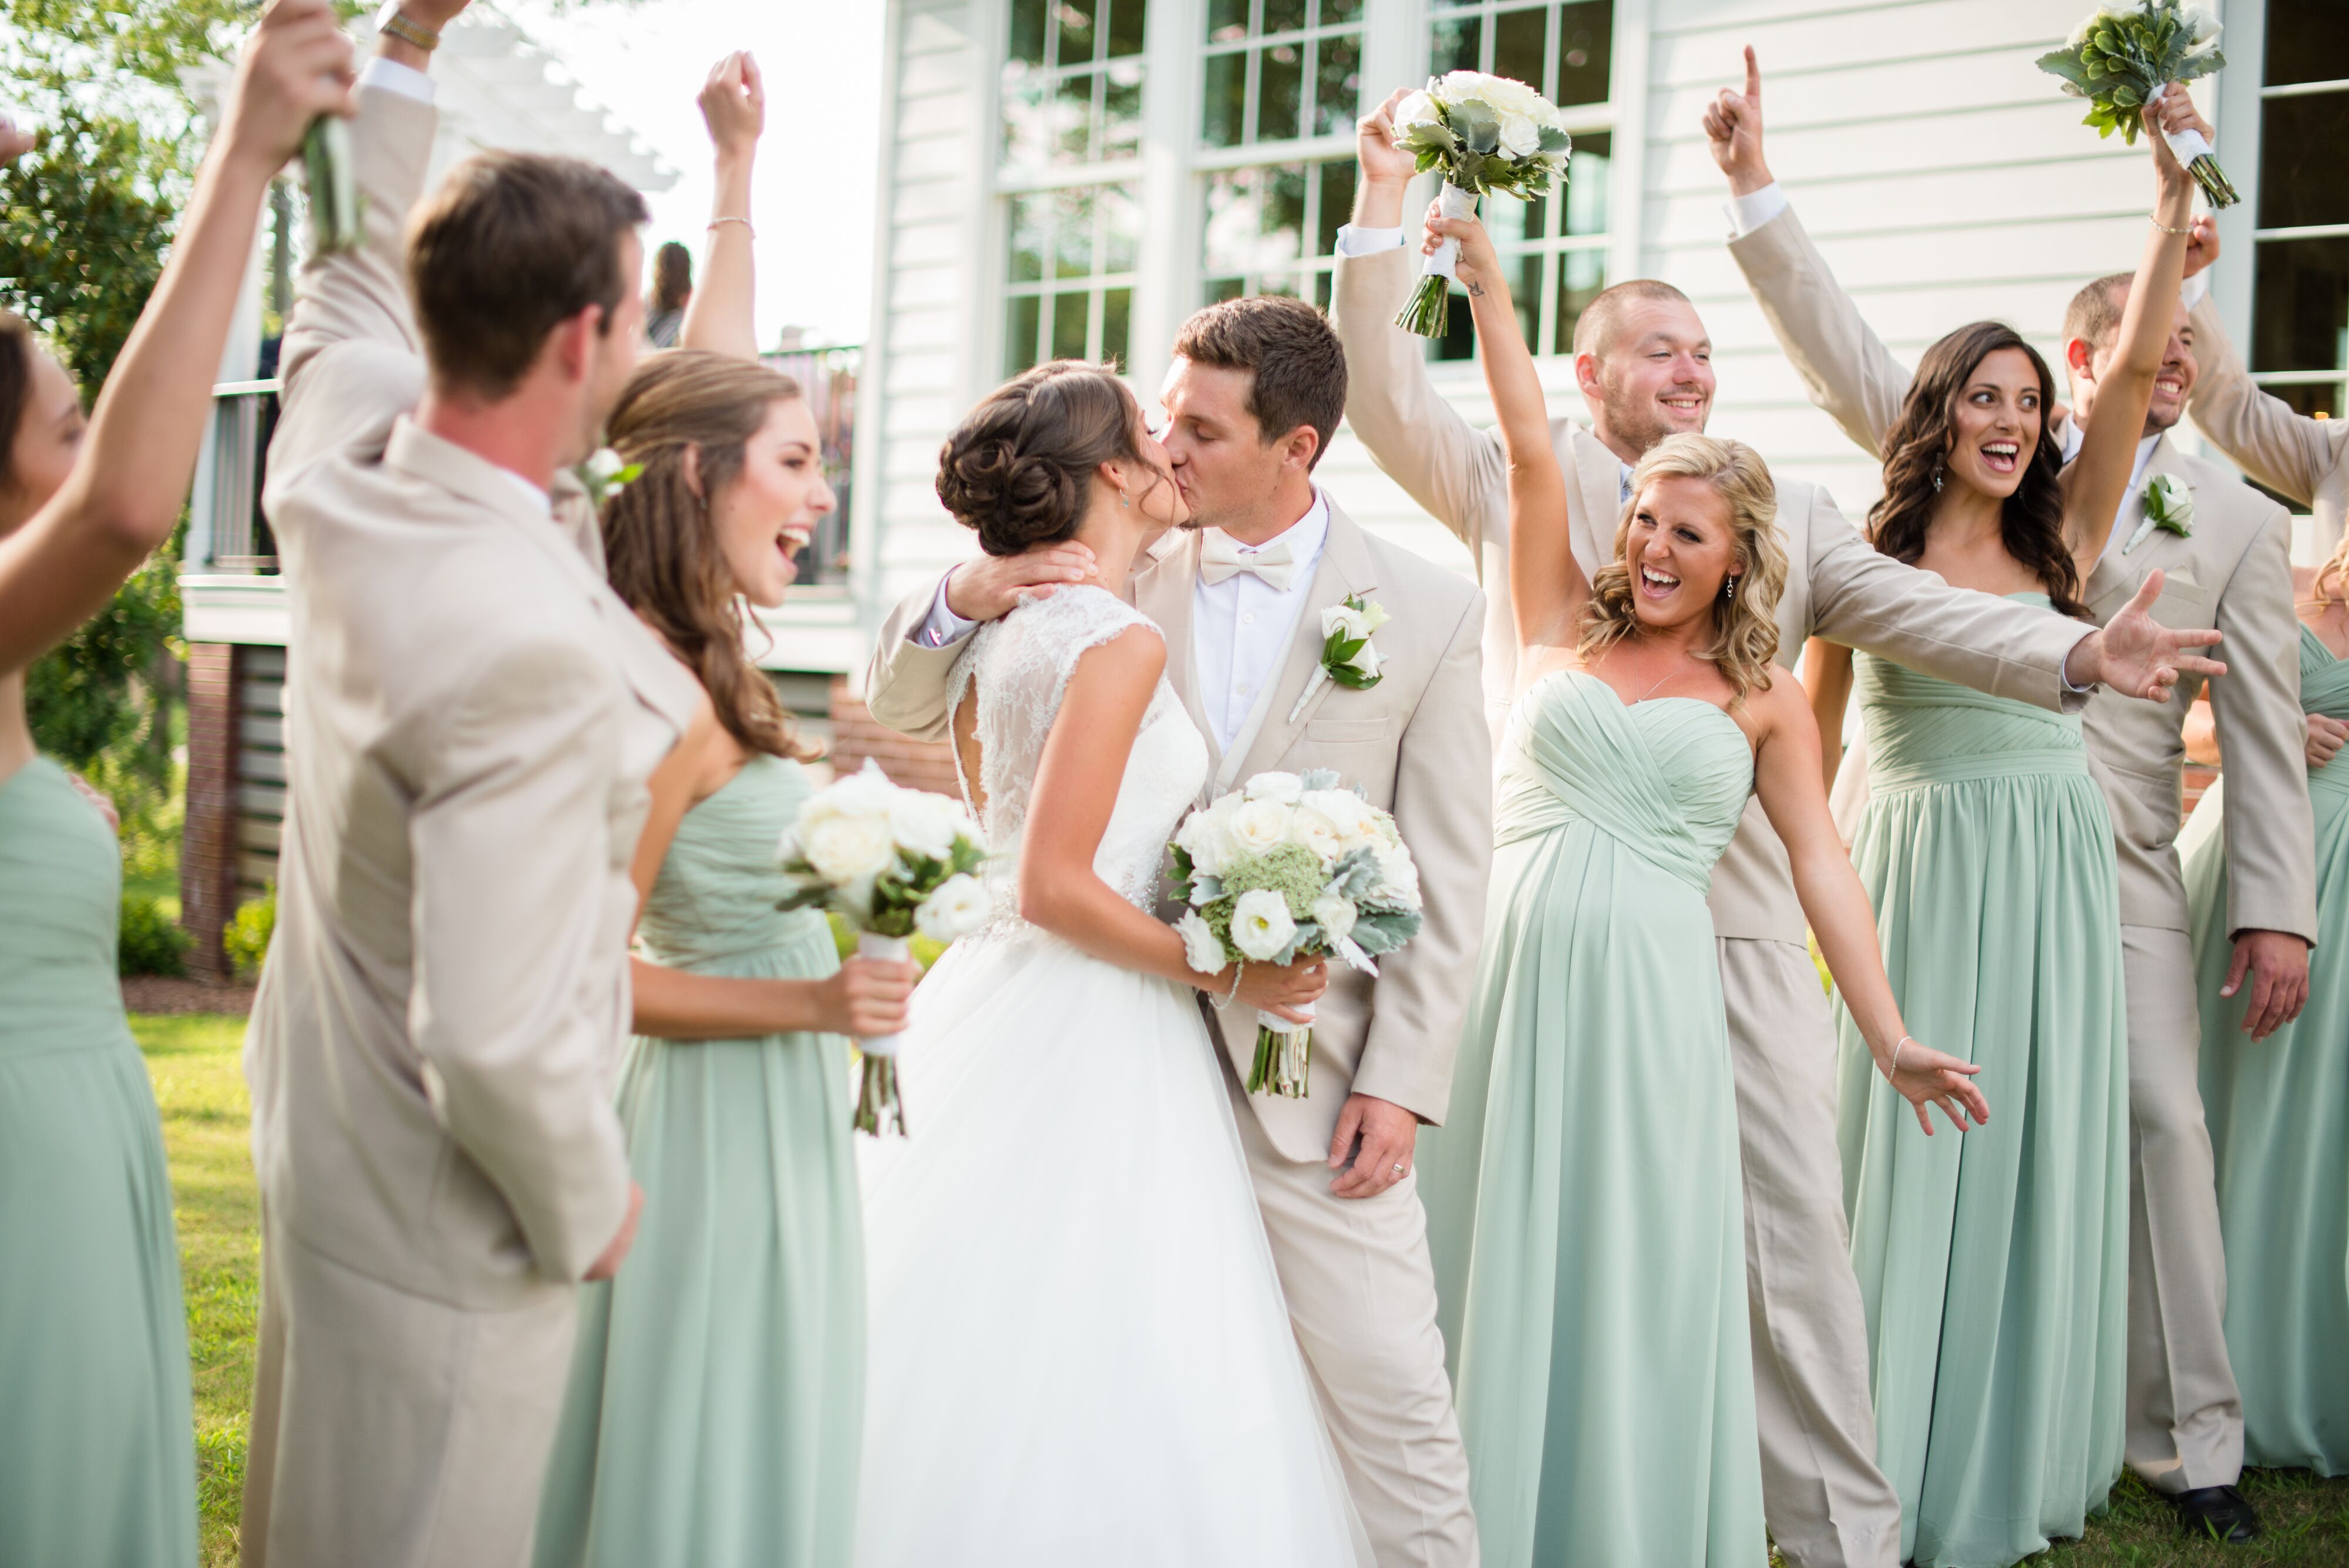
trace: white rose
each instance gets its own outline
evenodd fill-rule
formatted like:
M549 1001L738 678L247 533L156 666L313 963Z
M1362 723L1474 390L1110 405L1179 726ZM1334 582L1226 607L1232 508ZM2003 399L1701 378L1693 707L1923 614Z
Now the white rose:
M1540 128L1531 117L1519 112L1506 112L1499 119L1499 149L1510 158L1526 158L1537 153L1540 148Z
M1229 826L1237 807L1222 805L1194 813L1176 833L1175 843L1189 856L1195 874L1209 877L1220 877L1235 848Z
M1269 801L1283 805L1293 805L1302 794L1302 779L1294 773L1268 771L1251 777L1244 786L1246 799L1251 802Z
M844 816L887 816L895 796L902 792L869 761L864 770L839 780L812 796L802 807L798 821L803 834L823 819Z
M1265 853L1285 842L1289 836L1291 808L1270 800L1250 800L1239 807L1232 816L1228 830L1237 853L1251 855Z
M2189 31L2191 43L2198 49L2216 38L2220 30L2220 24L2217 16L2205 7L2189 5L2180 11L2180 21Z
M1434 101L1425 90L1414 90L1399 104L1392 119L1400 132L1413 127L1441 123L1441 118Z
M803 846L808 862L826 882L837 886L878 875L890 866L895 856L894 841L885 817L875 815L839 815L823 818L805 834Z
M1223 944L1203 916L1195 909L1186 909L1175 924L1175 929L1184 940L1186 964L1195 971L1212 974L1222 969L1227 961Z
M921 934L941 943L949 943L978 929L988 919L992 904L983 884L966 873L950 877L916 909L915 924Z
M1366 604L1361 613L1365 621L1368 633L1373 634L1392 618L1376 600Z
M1326 607L1321 613L1321 628L1324 639L1342 633L1348 639L1367 639L1373 629L1366 612L1342 603Z
M1350 935L1359 916L1356 907L1347 899L1326 894L1313 902L1309 911L1312 919L1322 929L1332 943Z
M1373 850L1379 876L1369 896L1371 901L1413 909L1421 908L1421 891L1416 867L1407 850L1398 844Z
M1342 853L1344 847L1340 830L1337 824L1317 810L1301 806L1292 812L1290 823L1291 840L1308 849L1327 865L1335 861Z
M1350 790L1329 789L1308 792L1299 804L1329 819L1336 826L1346 851L1379 842L1381 836L1376 809Z
M1373 643L1366 641L1345 663L1368 677L1377 678L1380 669L1380 657Z
M1231 922L1231 940L1247 959L1268 962L1288 946L1297 929L1281 893L1261 888L1242 894L1236 902Z
M890 803L889 827L898 846L910 854L943 861L951 856L959 824L959 813L953 810L941 796L917 790L899 790Z

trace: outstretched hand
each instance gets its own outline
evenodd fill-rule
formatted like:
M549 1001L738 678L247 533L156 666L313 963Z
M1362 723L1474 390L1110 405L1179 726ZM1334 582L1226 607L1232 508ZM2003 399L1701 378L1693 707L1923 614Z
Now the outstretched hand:
M1743 93L1723 88L1702 118L1710 150L1718 167L1729 179L1733 194L1744 196L1775 182L1764 157L1760 75L1754 49L1749 45L1744 48L1745 79Z
M2158 568L2149 573L2128 604L2100 630L2081 640L2066 662L2065 672L2076 686L2102 685L2125 695L2166 703L2181 672L2213 679L2226 674L2225 663L2190 651L2217 644L2222 638L2216 629L2174 629L2154 621L2149 610L2159 596L2165 574Z
M1986 1125L1990 1117L1986 1100L1972 1080L1981 1067L1922 1045L1912 1038L1902 1041L1886 1064L1888 1080L1911 1105L1921 1127L1929 1137L1934 1131L1928 1106L1937 1105L1961 1133L1970 1120L1977 1127Z
M747 50L730 53L714 66L698 98L699 108L719 159L744 158L751 156L763 131L764 115L763 78L752 56Z

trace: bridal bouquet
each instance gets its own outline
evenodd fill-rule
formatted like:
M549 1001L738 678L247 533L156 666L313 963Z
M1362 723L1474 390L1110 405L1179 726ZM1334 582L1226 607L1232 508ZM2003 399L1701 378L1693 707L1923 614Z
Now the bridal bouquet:
M821 906L856 929L860 955L892 961L907 960L914 932L946 944L977 929L989 917L990 897L975 874L987 857L979 834L959 805L941 795L895 785L869 760L864 771L837 781L807 800L779 848L781 869L794 886L778 906L785 910ZM895 1060L900 1037L893 1035L860 1041L863 1073L854 1127L877 1137L885 1119L901 1134L905 1130Z
M1473 217L1480 195L1495 191L1528 201L1545 194L1565 174L1572 146L1558 109L1530 87L1517 80L1474 71L1455 69L1405 98L1394 114L1394 146L1415 155L1419 172L1441 170L1444 182L1437 202L1445 218ZM1448 322L1449 293L1458 254L1457 243L1446 239L1428 259L1412 297L1397 318L1397 325L1425 337L1444 335Z
M2226 61L2215 45L2220 25L2212 12L2179 0L2138 0L2133 5L2106 0L2069 36L2064 47L2038 58L2038 67L2062 78L2064 93L2089 99L2091 109L2084 122L2106 138L2117 129L2133 147L2139 126L2139 111L2171 84L2182 84L2220 70ZM2163 135L2171 151L2193 176L2214 208L2231 206L2240 199L2200 133L2189 130Z
M1336 772L1319 769L1301 774L1268 771L1189 815L1174 841L1174 893L1188 906L1177 923L1192 969L1211 974L1234 962L1289 963L1300 958L1332 957L1375 976L1374 955L1394 951L1419 931L1423 919L1418 873L1389 813L1371 805L1359 788L1340 788ZM1247 1090L1305 1097L1310 1060L1311 1020L1300 1024L1259 1011L1257 1047Z

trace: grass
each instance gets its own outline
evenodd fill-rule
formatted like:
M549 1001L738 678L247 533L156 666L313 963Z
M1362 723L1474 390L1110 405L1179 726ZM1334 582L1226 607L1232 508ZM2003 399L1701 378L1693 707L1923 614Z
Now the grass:
M137 1015L131 1023L149 1065L163 1122L183 1272L192 1377L202 1563L208 1568L234 1564L253 1375L260 1247L258 1195L248 1150L249 1101L239 1062L245 1023L242 1018L204 1015Z
M235 1563L258 1299L259 1204L247 1146L249 1106L239 1061L244 1021L234 1017L134 1015L132 1022L153 1078L170 1158L189 1320L203 1564L222 1568ZM2349 1479L2325 1480L2303 1471L2252 1471L2242 1483L2267 1525L2264 1539L2248 1549L2199 1544L2182 1537L2168 1506L2132 1477L2124 1477L2106 1514L2089 1522L2085 1540L2058 1544L2030 1562L2049 1568L2313 1568L2349 1564Z

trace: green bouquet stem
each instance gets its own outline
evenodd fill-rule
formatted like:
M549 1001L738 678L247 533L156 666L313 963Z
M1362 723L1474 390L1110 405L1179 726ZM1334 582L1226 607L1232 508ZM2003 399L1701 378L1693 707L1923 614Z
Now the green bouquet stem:
M2213 157L2206 153L2189 163L2188 171L2196 181L2213 208L2224 208L2240 202L2240 195Z
M311 253L323 257L356 250L362 239L363 201L357 183L348 121L329 114L312 121L302 145L302 160L307 193Z
M1395 324L1420 337L1441 337L1448 331L1450 279L1443 275L1430 274L1420 278Z
M1247 1094L1267 1093L1281 1097L1308 1098L1312 1032L1309 1027L1288 1032L1260 1024L1251 1071L1246 1085Z
M860 1093L853 1120L854 1130L877 1137L889 1129L904 1137L905 1127L895 1055L863 1055Z

